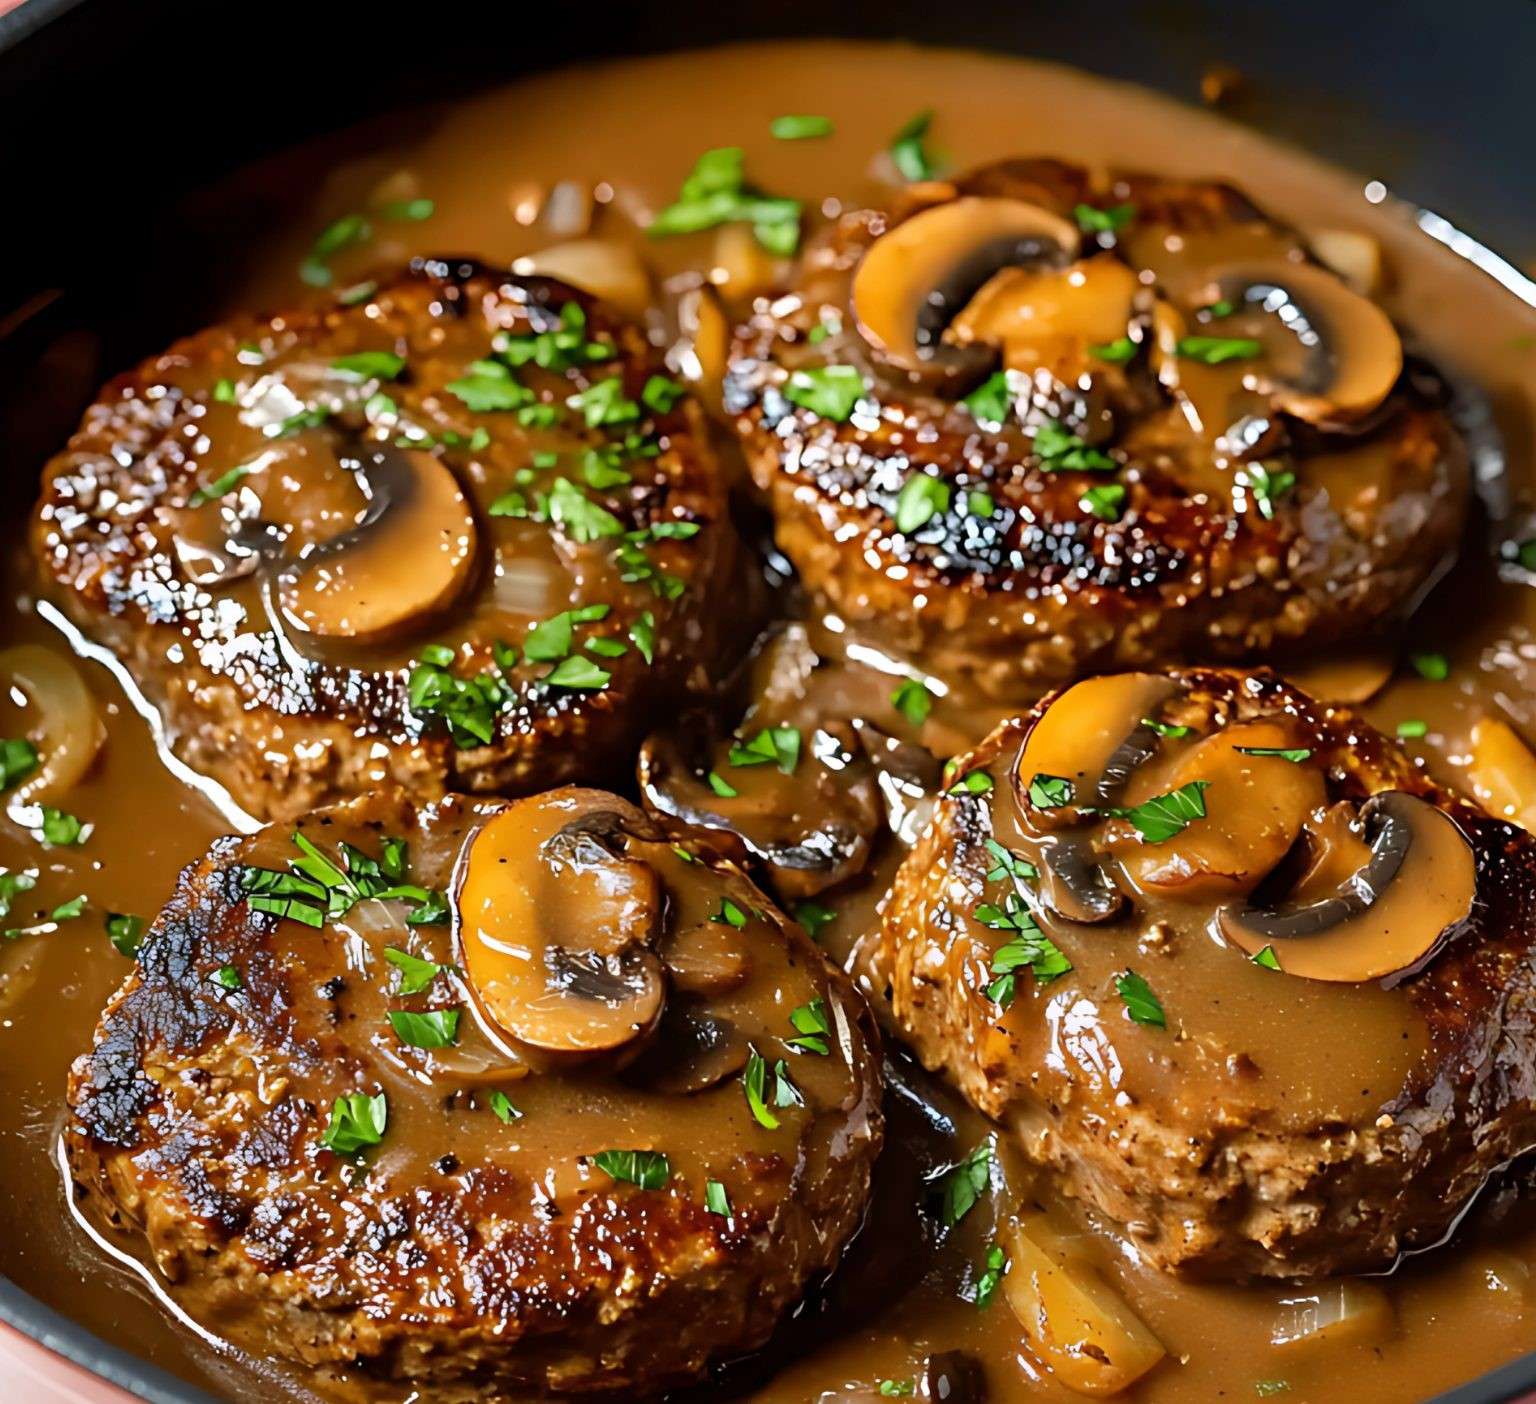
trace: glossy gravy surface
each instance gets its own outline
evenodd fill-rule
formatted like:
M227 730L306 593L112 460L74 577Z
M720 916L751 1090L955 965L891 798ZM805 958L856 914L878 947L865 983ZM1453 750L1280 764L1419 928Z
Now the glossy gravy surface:
M336 139L251 171L189 204L183 225L196 256L225 267L223 304L190 309L188 326L234 309L281 306L305 294L297 272L318 231L339 216L381 200L432 199L430 219L379 223L373 238L332 260L338 286L414 252L464 251L498 263L533 253L551 237L535 216L558 182L597 188L601 235L634 241L663 279L726 267L714 234L648 241L637 229L671 198L704 147L741 144L755 185L806 200L808 215L890 199L887 143L918 107L935 110L931 147L951 169L1020 152L1232 180L1300 230L1359 229L1380 240L1388 273L1386 304L1438 359L1473 378L1491 399L1509 454L1501 521L1477 523L1460 564L1420 609L1395 657L1397 672L1365 709L1383 730L1422 721L1423 736L1405 742L1440 777L1472 790L1473 727L1493 715L1536 738L1536 579L1500 548L1527 539L1536 398L1536 312L1419 230L1402 207L1363 196L1360 183L1203 113L1053 67L966 54L831 43L744 48L564 72ZM97 1010L129 969L103 931L106 912L155 913L175 877L230 820L161 762L151 732L106 668L83 663L110 732L101 761L65 806L94 827L80 847L45 849L17 822L0 823L0 867L38 870L36 887L16 898L8 924L50 926L49 912L83 894L85 913L0 946L0 1131L10 1191L0 1206L0 1270L91 1329L226 1397L307 1397L302 1387L173 1323L145 1285L90 1244L67 1212L54 1154L66 1065L88 1043ZM1536 1218L1510 1183L1490 1186L1452 1248L1405 1264L1385 1284L1392 1320L1374 1335L1271 1344L1324 1288L1192 1286L1144 1270L1106 1234L1086 1247L1168 1348L1168 1359L1130 1393L1143 1400L1246 1398L1399 1400L1427 1396L1514 1357L1536 1342ZM1002 1296L982 1311L966 1299L1000 1212L1045 1190L1001 1143L1002 1184L943 1241L922 1220L930 1175L996 1132L941 1088L903 1067L890 1094L891 1135L869 1224L837 1281L758 1358L699 1394L789 1404L848 1387L914 1379L927 1353L962 1348L985 1362L991 1401L1073 1398L1030 1363ZM1415 1056L1417 1034L1400 1001L1375 989L1297 991L1280 1011L1266 997L1266 975L1243 968L1240 977L1188 976L1221 1028L1238 1028L1303 1101L1338 1103L1400 1079ZM838 662L824 688L880 725L901 726L882 706L898 673L832 621L812 621L815 644ZM858 973L860 942L899 854L887 843L864 882L817 899L837 913L820 939ZM940 697L920 739L944 756L982 735L997 713L970 697ZM106 373L80 341L42 380L47 396L82 401ZM4 639L61 642L33 612L23 563L11 561ZM774 141L768 122L784 112L825 113L837 130L825 140ZM0 735L23 735L36 721L15 697L0 700ZM1448 678L1421 679L1407 661L1410 648L1445 654ZM416 1398L352 1383L342 1397ZM241 210L246 242L228 247L228 219Z

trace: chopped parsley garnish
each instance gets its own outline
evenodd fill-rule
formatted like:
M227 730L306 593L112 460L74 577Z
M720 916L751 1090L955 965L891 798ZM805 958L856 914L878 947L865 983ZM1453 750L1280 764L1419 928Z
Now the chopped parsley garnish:
M32 890L36 885L37 874L36 870L27 870L13 871L0 869L0 920L9 915L16 897L25 892Z
M711 1179L706 1181L705 1194L705 1206L708 1212L727 1219L732 1218L732 1210L727 1191L722 1182Z
M187 500L188 507L195 508L201 506L209 501L215 500L229 493L242 479L253 471L253 466L247 464L234 467L221 474L210 483L194 490Z
M1008 1261L1005 1253L1001 1246L994 1243L989 1248L985 1257L983 1270L978 1277L972 1292L971 1300L978 1309L985 1309L990 1303L1007 1269Z
M1013 398L1005 372L997 370L961 401L977 421L989 426L999 426L1006 421L1012 408Z
M35 771L40 760L34 744L24 738L0 738L0 789L10 789Z
M374 1095L359 1093L344 1094L335 1100L327 1125L320 1138L321 1145L341 1156L352 1157L367 1148L381 1143L387 1126L388 1112L386 1095L382 1092Z
M915 1381L909 1378L905 1379L884 1378L877 1383L877 1392L880 1397L911 1397L915 1395L916 1389Z
M315 428L325 424L330 417L331 411L323 406L314 406L300 410L277 423L267 425L263 431L266 437L273 438L288 437L310 428Z
M1115 987L1125 1005L1130 1018L1135 1022L1161 1028L1166 1027L1166 1017L1162 1006L1145 979L1134 971L1128 969L1115 977Z
M890 696L891 704L903 718L913 726L922 726L930 714L933 700L932 695L921 680L909 678L903 680Z
M405 365L404 358L394 353L376 350L353 353L331 361L331 368L359 379L377 378L390 381L400 374Z
M1159 735L1167 738L1176 739L1188 736L1192 730L1189 726L1165 723L1152 718L1142 718L1140 723Z
M802 742L800 732L792 726L764 727L745 742L730 746L728 761L734 767L748 767L772 763L785 775L793 774L799 762Z
M1313 752L1311 748L1255 747L1244 747L1240 746L1235 748L1239 753L1257 757L1268 757L1279 758L1294 763L1301 763L1310 758Z
M1247 487L1249 495L1261 516L1266 520L1273 520L1278 501L1293 492L1296 482L1296 475L1292 471L1267 467L1261 463L1245 466L1241 475Z
M87 905L87 898L83 893L55 907L50 913L50 920L57 922L76 919L83 914Z
M1031 780L1027 789L1029 803L1037 809L1048 810L1071 805L1075 796L1075 787L1069 779L1038 772Z
M989 518L993 516L996 509L994 501L988 491L977 489L967 490L965 497L965 509L968 514L974 517Z
M1075 206L1073 215L1080 229L1087 233L1097 234L1106 233L1117 233L1126 228L1134 220L1137 210L1133 203L1126 202L1107 208L1098 208L1082 202Z
M405 918L410 924L438 924L446 920L448 913L445 894L397 880L405 873L405 841L384 838L384 861L376 861L348 843L339 844L343 868L328 858L298 829L290 837L301 856L290 860L290 872L247 866L239 868L239 882L249 907L318 929L346 914L359 900L405 900L415 905Z
M686 394L686 387L665 376L652 374L641 391L641 400L643 404L657 414L668 414Z
M984 771L972 771L948 788L946 793L953 796L975 796L988 793L993 789L993 778Z
M520 382L509 368L500 361L482 359L471 362L466 375L448 383L445 388L474 413L491 413L517 410L534 402L534 393Z
M83 843L89 832L87 826L76 816L49 806L42 806L40 833L42 841L49 846L76 846Z
M388 1018L396 1037L404 1044L424 1049L436 1049L451 1046L456 1042L460 1010L449 1009L422 1013L394 1010L389 1011Z
M839 422L847 421L867 391L865 380L858 368L847 365L828 365L795 370L786 381L783 392L787 400L823 418Z
M754 1119L766 1129L773 1130L780 1128L779 1120L768 1107L765 1095L767 1089L768 1069L765 1060L754 1050L749 1057L742 1078L745 1097Z
M650 664L654 662L655 645L655 617L649 610L641 613L629 627L628 636L646 663Z
M1254 359L1262 354L1262 345L1258 340L1250 338L1228 338L1198 335L1181 338L1177 343L1176 349L1178 356L1210 366L1214 366L1233 361Z
M1016 881L1033 881L1037 876L1037 870L1033 865L991 837L985 840L985 846L996 862L986 875L986 881L999 881L1006 878Z
M898 493L894 517L897 529L906 535L917 531L935 517L949 511L952 495L951 487L939 477L918 471L908 478Z
M522 1113L511 1101L507 1094L498 1088L489 1093L487 1101L492 1112L505 1125L521 1118Z
M456 677L448 670L455 657L453 650L441 645L431 645L422 650L421 658L407 678L407 699L411 712L420 717L437 717L445 723L455 744L462 749L489 744L496 735L496 718L508 695L503 683L486 672L467 680Z
M1017 936L998 949L993 956L989 972L995 977L986 987L986 997L1004 1012L1010 1008L1017 994L1017 975L1019 970L1029 968L1038 984L1045 984L1073 970L1072 962L1045 936L1037 930L1032 934ZM1008 901L1018 902L1016 895L1010 894Z
M243 980L239 969L231 964L225 964L217 969L210 978L215 983L224 989L230 991L239 990L243 985Z
M795 1008L789 1016L791 1024L797 1031L797 1037L786 1040L787 1046L803 1052L825 1056L829 1054L830 1025L824 1000L818 997Z
M820 321L807 333L807 342L812 345L818 345L832 336L840 333L842 329L842 322L840 317L829 309L823 308Z
M1087 489L1078 500L1078 505L1092 515L1102 520L1113 522L1120 519L1126 494L1125 485L1117 484L1098 484Z
M416 995L426 991L445 967L413 955L396 947L385 947L384 952L385 959L399 970L401 978L396 993L400 995Z
M225 403L234 403L237 398L237 389L235 381L226 377L218 380L215 384L213 391L213 397L216 402Z
M1431 681L1445 681L1449 675L1449 662L1444 654L1429 652L1417 652L1409 655L1412 665L1421 678Z
M923 145L935 116L931 109L919 112L900 128L890 144L889 153L899 173L907 182L920 182L934 179L937 170Z
M670 1178L670 1165L666 1154L649 1150L623 1150L611 1149L599 1152L593 1158L594 1163L615 1181L630 1183L648 1191L664 1188Z
M720 776L717 771L711 770L706 777L708 783L715 794L722 798L734 798L738 796L739 792Z
M551 487L548 500L548 517L560 526L567 537L580 544L587 544L600 539L623 535L624 527L617 517L586 497L569 479L561 477L555 480Z
M331 223L317 236L308 254L300 266L300 278L313 287L328 287L334 279L328 261L344 249L367 241L372 235L372 225L362 214L352 213L341 217Z
M990 1185L993 1162L993 1147L989 1140L976 1147L961 1160L937 1176L937 1185L941 1195L941 1220L947 1228L954 1228L970 1211Z
M588 339L586 315L580 304L573 301L562 304L555 326L536 332L499 335L493 344L497 356L507 365L516 368L530 362L546 370L562 371L598 362L613 360L618 353L613 343Z
M581 413L588 428L595 428L624 424L640 419L641 405L625 396L623 380L617 375L595 382L586 389L570 397L567 404Z
M1518 543L1515 547L1515 557L1521 567L1529 571L1536 571L1536 538Z
M571 690L600 690L608 685L611 679L611 673L590 660L577 656L572 656L560 662L542 681Z
M419 222L429 218L435 213L435 203L431 198L419 197L411 199L389 202L379 207L378 212L379 217L386 220Z
M1277 956L1272 946L1267 945L1251 958L1251 963L1273 971L1281 971L1281 966Z
M105 930L112 945L119 954L130 959L136 958L146 926L145 919L136 915L110 912L105 917Z
M693 233L734 222L751 223L757 241L771 252L785 257L794 252L799 242L801 203L794 199L769 197L751 187L745 180L743 151L738 146L706 150L682 185L678 200L661 211L646 230L651 237Z
M1410 718L1400 722L1396 729L1397 736L1402 739L1419 739L1425 737L1428 732L1428 724L1423 720Z
M1046 420L1040 424L1034 435L1033 448L1040 461L1041 470L1049 472L1066 471L1113 471L1119 467L1116 461L1104 452L1090 447L1079 437L1058 421Z
M836 919L837 912L814 901L807 900L796 904L793 910L794 919L800 924L813 939L817 938L822 930Z
M1129 820L1146 843L1153 844L1165 842L1179 834L1193 822L1206 817L1204 792L1210 785L1209 781L1195 780L1135 806L1102 810L1105 815Z
M1127 335L1105 344L1090 346L1088 350L1090 355L1109 364L1122 365L1134 359L1139 345Z
M789 141L811 139L829 136L834 132L834 123L825 116L810 114L786 114L773 119L770 125L770 133L776 139Z
M746 911L738 904L730 898L722 897L719 908L710 918L711 922L730 926L736 929L744 929L748 919Z
M782 1058L774 1063L774 1106L781 1108L804 1105L804 1098L793 1082L786 1063Z

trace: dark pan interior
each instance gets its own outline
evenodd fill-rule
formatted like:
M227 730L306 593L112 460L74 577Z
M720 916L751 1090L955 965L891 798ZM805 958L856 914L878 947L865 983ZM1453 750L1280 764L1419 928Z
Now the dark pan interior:
M782 0L743 8L706 0L674 0L664 7L604 0L534 9L481 0L406 8L333 0L264 0L260 5L210 6L203 0L30 0L0 20L0 189L5 190L0 279L0 324L42 288L65 288L76 311L107 332L107 370L119 368L180 328L154 271L175 258L174 232L160 217L176 197L251 158L389 109L457 94L537 68L594 58L763 37L859 36L993 49L1055 59L1193 99L1207 64L1230 63L1249 80L1231 115L1390 185L1398 194L1436 209L1525 267L1536 257L1536 208L1526 178L1536 166L1536 125L1529 112L1529 63L1536 50L1536 4L1528 0L1355 0L1286 0L1063 3L983 0ZM209 1396L100 1341L1 1280L0 1318L153 1402L207 1404ZM1536 1353L1442 1397L1449 1404L1492 1404L1536 1389ZM40 454L56 445L0 434L0 472L25 502ZM0 339L0 387L14 382L29 353L25 334ZM50 418L66 426L82 406L61 404ZM181 269L187 278L218 270Z

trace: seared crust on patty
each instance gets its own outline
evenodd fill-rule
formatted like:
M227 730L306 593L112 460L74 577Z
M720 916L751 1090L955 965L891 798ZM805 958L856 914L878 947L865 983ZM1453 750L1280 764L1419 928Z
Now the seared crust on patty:
M1183 333L1246 335L1250 329L1203 311L1204 272L1233 259L1302 260L1301 243L1228 186L1127 174L1101 184L1062 162L1014 160L985 167L953 183L915 187L896 210L848 212L807 248L793 288L761 301L734 341L726 394L758 485L769 495L778 541L807 584L848 621L939 674L972 681L994 698L1028 701L1045 687L1088 673L1169 662L1247 659L1359 636L1403 616L1446 564L1460 537L1469 488L1465 449L1440 406L1433 377L1414 367L1378 409L1352 423L1308 424L1239 388L1246 362L1194 367L1171 351ZM1005 423L980 418L958 398L974 380L938 392L921 377L893 373L860 332L851 288L862 261L885 233L950 201L975 197L1022 200L1066 221L1085 209L1134 209L1128 227L1083 237L1070 257L1127 264L1140 278L1123 352L1052 344L1010 370ZM861 406L842 421L794 399L793 377L834 365L855 368L867 386ZM1044 423L1059 425L1115 462L1095 470L1071 471L1036 447ZM1239 434L1222 440L1228 419L1191 428L1200 411L1184 385L1211 374L1231 380L1204 392L1206 416L1230 387ZM897 525L903 490L921 473L935 480L941 508L902 531ZM1091 506L1089 494L1103 487L1112 497Z
M66 449L49 464L31 531L44 589L85 632L117 653L163 718L171 749L260 817L291 817L394 780L420 799L455 790L521 793L569 780L621 774L652 715L706 681L721 645L709 601L735 573L738 547L700 409L676 387L645 389L664 369L640 330L583 293L548 279L500 274L463 260L425 259L360 301L224 323L181 342L106 386ZM305 637L276 601L276 580L345 532L379 500L362 492L357 459L379 451L430 456L449 470L472 522L456 588L381 641ZM580 619L569 654L600 636L605 686L547 684L559 650L505 663L533 626L575 607L604 617ZM446 649L447 690L490 686L467 730L411 697L411 670L432 644ZM401 588L428 567L436 527L407 525L388 552L377 593Z
M1011 1127L1028 1153L1056 1174L1067 1192L1119 1226L1155 1265L1209 1276L1295 1278L1389 1267L1400 1253L1437 1244L1492 1173L1536 1143L1536 1003L1536 839L1436 784L1353 711L1309 699L1275 675L1209 669L1171 673L1179 692L1163 716L1203 734L1223 725L1277 718L1308 755L1299 762L1261 753L1254 766L1312 765L1325 771L1327 803L1351 805L1387 790L1418 797L1455 820L1476 861L1472 916L1396 987L1322 983L1261 966L1211 933L1210 902L1186 910L1133 895L1129 919L1098 926L1041 920L1073 969L1038 979L1021 966L1011 1007L999 1007L997 953L1016 932L976 918L979 903L1000 901L997 839L1012 843L1013 774L1026 741L1059 694L995 730L956 770L993 777L988 793L952 792L941 799L932 825L901 869L886 905L874 971L889 990L897 1024L927 1067L942 1070L978 1109ZM1132 968L1161 1000L1167 1027L1136 1022L1115 982ZM1213 786L1205 796L1212 824L1240 798ZM1423 875L1408 902L1432 910L1434 878ZM1309 937L1271 946L1283 963Z
M740 934L750 953L747 983L712 1002L769 1061L788 1059L803 1106L780 1107L776 1131L754 1121L737 1075L685 1094L662 1089L639 1062L622 1071L523 1064L486 1042L466 1006L452 1047L429 1051L395 1036L388 1012L456 1009L469 996L450 966L461 959L445 926L406 927L401 903L365 900L318 930L252 909L241 868L279 865L289 853L286 832L223 840L186 871L71 1076L65 1147L85 1210L152 1262L181 1306L252 1353L437 1386L443 1399L566 1394L632 1398L697 1378L711 1362L756 1348L813 1279L829 1269L860 1222L881 1132L878 1038L863 1002L803 935L732 867L685 839L677 847L622 799L569 789L550 798L580 814L594 807L678 859L662 876L671 911L731 900L751 914ZM311 816L299 829L335 862L343 840L377 857L387 835L409 840L409 882L441 890L465 841L499 811L494 803L453 798L418 810L394 799L364 799ZM327 1119L337 1097L385 1094L389 1113L381 1144L354 1159L327 1148ZM670 1178L659 1188L620 1182L593 1160L610 1147L661 1152L670 1159ZM817 1057L791 1045L790 1006L813 997L827 1010L830 1052ZM442 967L423 993L404 997L386 946ZM706 1176L724 1186L729 1215L706 1207ZM752 1008L773 1011L764 1027L750 1025Z

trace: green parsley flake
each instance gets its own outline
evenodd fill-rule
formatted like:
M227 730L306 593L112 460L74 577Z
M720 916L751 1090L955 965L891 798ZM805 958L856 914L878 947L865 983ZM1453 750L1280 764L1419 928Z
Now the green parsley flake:
M239 990L243 985L243 980L239 969L231 964L226 964L217 969L210 978L214 982L226 990L231 991Z
M890 699L892 705L909 724L921 728L931 713L933 698L925 683L918 679L909 678L903 680L893 692Z
M77 817L61 810L47 806L41 806L40 838L46 845L55 847L78 846L84 842L89 833L89 828Z
M732 744L727 759L732 767L748 767L772 763L785 775L793 774L799 762L802 741L800 732L795 727L785 726L764 727L743 744Z
M984 1267L977 1280L971 1295L972 1302L979 1309L985 1309L991 1302L1008 1266L1008 1261L1004 1251L998 1244L992 1244L989 1248L984 1260Z
M53 908L50 914L50 920L57 922L76 919L83 914L87 905L87 898L83 893Z
M964 776L957 782L949 787L946 793L953 796L976 796L989 793L994 788L991 776L984 771L973 771Z
M559 662L543 680L547 684L573 690L600 690L606 687L611 679L611 673L590 660L576 655Z
M826 419L842 423L850 419L858 403L868 391L862 374L856 367L845 365L828 365L795 370L785 383L783 394L788 401Z
M1099 519L1111 522L1120 520L1127 489L1121 484L1100 484L1088 488L1078 500L1078 506Z
M549 517L560 526L567 537L579 544L587 544L605 538L620 536L624 533L623 524L611 513L588 498L569 479L561 477L555 480L551 487L548 500Z
M641 613L629 627L628 636L647 665L654 663L655 647L655 617L649 610Z
M360 380L374 378L388 380L396 378L405 367L404 357L385 351L363 351L343 356L330 362L333 369Z
M747 924L747 914L742 907L730 898L722 897L719 908L710 918L711 922L730 926L736 929L744 929Z
M1090 355L1109 364L1122 365L1131 361L1137 353L1138 344L1128 336L1123 336L1111 342L1099 345L1090 346L1088 350Z
M961 1160L937 1176L936 1183L941 1196L941 1220L946 1228L954 1228L970 1211L990 1186L994 1158L992 1142L986 1141L976 1147Z
M432 961L423 959L393 946L384 948L385 959L400 971L400 981L395 993L405 996L423 993L430 987L444 968Z
M739 792L727 782L715 771L711 769L706 778L711 788L716 795L722 798L734 798L738 796Z
M130 959L136 959L146 926L145 918L129 914L109 912L105 918L105 931L112 945L119 954Z
M930 109L919 112L898 130L888 149L893 162L904 179L909 182L920 182L933 179L936 174L936 167L926 151L924 144L935 114Z
M706 1181L705 1206L708 1212L727 1219L731 1218L732 1210L727 1191L722 1182L711 1179Z
M595 1164L615 1181L629 1183L646 1190L656 1190L665 1187L670 1178L670 1165L666 1154L649 1150L617 1150L611 1149L597 1153L593 1158Z
M1296 483L1296 476L1294 472L1259 464L1245 466L1240 475L1247 488L1248 494L1261 516L1266 520L1273 520L1278 502L1293 491Z
M498 1088L489 1093L487 1101L492 1112L505 1125L521 1118L522 1113L511 1101L507 1094Z
M1235 748L1240 753L1256 757L1268 757L1279 758L1294 763L1301 763L1312 757L1313 751L1309 748L1247 747L1240 746Z
M1033 438L1033 448L1043 471L1114 471L1120 465L1106 453L1088 446L1085 441L1058 421L1046 420L1039 425Z
M1128 969L1115 977L1115 987L1125 1005L1130 1018L1135 1022L1161 1028L1166 1027L1166 1017L1162 1006L1144 978L1132 970Z
M234 403L237 399L237 390L236 383L230 378L220 378L214 386L213 395L214 400L221 403Z
M641 414L641 405L625 396L622 377L613 376L593 383L587 389L568 398L567 405L581 412L587 427L594 428L623 424L638 420Z
M1098 208L1082 202L1075 206L1073 215L1080 229L1087 233L1098 234L1115 234L1128 227L1135 217L1138 208L1132 203L1126 202L1107 208Z
M1014 402L1005 371L998 371L991 375L961 401L978 422L988 427L1000 427L1008 418Z
M1420 739L1426 736L1428 732L1428 724L1423 720L1410 718L1400 722L1396 729L1396 735L1402 739Z
M787 1046L803 1052L825 1056L829 1054L829 1040L831 1033L825 1001L818 997L795 1008L789 1016L791 1024L797 1031L797 1037L786 1040Z
M985 846L996 862L986 875L987 882L1000 881L1007 878L1017 882L1035 880L1038 876L1036 868L1026 860L991 837L985 839Z
M466 375L448 383L445 388L474 413L490 413L516 410L532 404L534 393L521 383L507 366L498 361L477 359L468 366Z
M1204 793L1210 786L1209 781L1195 780L1135 806L1123 808L1111 808L1100 811L1103 815L1130 820L1145 843L1154 844L1165 842L1179 834L1193 822L1206 817Z
M1069 779L1038 772L1031 780L1027 788L1028 802L1035 808L1045 810L1060 808L1071 804L1075 797L1075 787Z
M1444 681L1448 678L1450 669L1448 660L1444 654L1429 652L1417 652L1409 655L1412 665L1421 678L1431 681Z
M920 471L913 474L903 485L896 500L895 523L898 530L905 534L910 534L920 529L935 517L948 511L952 495L950 486L940 478Z
M812 939L816 939L824 928L837 918L836 912L818 903L809 900L797 903L793 909L794 919L803 927Z
M735 222L751 223L756 240L766 249L783 257L793 253L799 242L801 204L798 200L766 196L745 182L743 150L738 146L706 150L682 185L678 200L661 211L646 230L652 238L692 233Z
M1280 971L1282 967L1272 946L1267 945L1251 958L1251 963L1272 971Z
M1227 338L1207 336L1187 336L1177 342L1176 351L1178 356L1210 366L1214 366L1234 361L1255 359L1262 354L1262 345L1258 340L1250 338Z
M24 738L0 738L0 789L10 789L35 771L39 762L39 755L33 743Z
M770 133L776 139L790 141L829 137L834 131L834 123L825 116L809 114L787 114L774 118L770 124Z
M449 1009L422 1013L394 1010L389 1011L388 1018L394 1032L402 1044L425 1049L436 1049L451 1046L456 1042L460 1010Z
M387 1126L388 1111L386 1094L382 1092L375 1095L360 1093L343 1094L335 1100L327 1125L320 1138L320 1144L340 1156L353 1157L365 1149L381 1143Z
M1190 734L1191 728L1186 725L1170 724L1162 722L1152 718L1142 718L1140 723L1161 736L1173 739L1183 738Z
M780 1126L779 1120L768 1107L765 1096L768 1073L766 1061L754 1051L750 1055L742 1077L744 1093L750 1110L755 1120L766 1129L775 1130Z
M242 479L253 471L253 465L238 465L215 478L212 482L193 491L187 500L188 507L195 508L228 494Z

